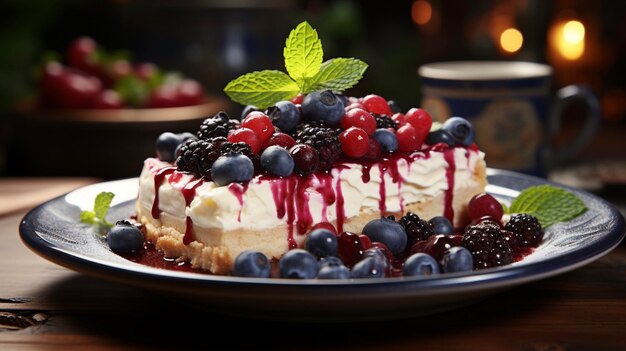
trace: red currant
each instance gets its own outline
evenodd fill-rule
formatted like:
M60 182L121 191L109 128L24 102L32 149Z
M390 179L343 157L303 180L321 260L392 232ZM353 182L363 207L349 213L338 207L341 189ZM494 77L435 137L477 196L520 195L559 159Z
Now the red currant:
M382 153L382 151L381 147L379 143L376 139L372 138L370 138L368 150L366 154L363 157L365 160L374 161L379 159Z
M195 80L191 79L183 79L177 86L178 99L183 107L184 106L198 105L202 103L204 99L203 93L203 89L199 82Z
M501 204L494 197L489 194L485 193L479 193L473 197L470 201L468 206L468 210L470 218L474 220L479 219L483 217L488 217L492 218L497 221L501 221L503 214L503 209Z
M415 127L419 134L424 136L424 140L428 134L432 126L432 119L430 115L425 110L418 108L411 108L406 114L404 119L406 123L410 123Z
M289 135L281 132L276 132L271 135L263 144L262 149L266 149L270 146L277 145L289 149L296 144L295 140Z
M92 103L92 107L98 109L118 109L124 107L122 99L116 91L112 90L103 90L99 95L95 97L94 101Z
M271 120L265 113L258 111L253 111L246 116L243 120L241 125L242 127L250 129L255 132L262 142L264 142L275 132L274 127Z
M342 132L339 138L341 143L342 151L348 156L352 158L359 158L363 156L368 152L369 146L369 138L367 134L363 129L355 127L350 127Z
M343 129L347 129L351 127L357 127L363 129L369 136L375 132L377 125L375 118L368 112L362 109L356 108L347 111L342 119L340 124Z
M377 114L390 116L393 114L386 100L382 96L371 94L364 97L362 103L365 107L367 111Z
M403 152L408 153L418 150L422 145L424 141L425 137L418 134L418 131L412 125L407 123L396 131L396 136L398 140L398 149Z
M354 103L351 103L347 106L345 108L346 111L348 111L352 109L361 109L365 110L365 108L361 103L357 102L352 102Z
M303 98L304 100L304 95L302 94L298 94L290 100L292 103L298 105L298 104L302 104Z
M260 139L256 133L252 130L248 128L242 128L244 127L231 131L227 138L228 141L232 143L239 142L244 142L248 144L251 148L253 153L257 154L260 152L262 143Z
M400 113L395 113L392 117L391 115L392 120L398 123L398 127L399 127L403 126L406 122L406 118L404 114Z

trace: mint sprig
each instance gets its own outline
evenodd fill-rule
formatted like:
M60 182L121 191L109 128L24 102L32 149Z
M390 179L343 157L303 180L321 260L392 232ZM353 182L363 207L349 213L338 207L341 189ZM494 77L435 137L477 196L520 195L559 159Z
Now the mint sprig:
M95 197L94 204L92 212L87 210L81 212L80 217L80 221L84 223L96 225L104 229L108 229L114 226L105 219L106 215L110 207L112 201L114 197L114 193L108 192L101 192Z
M555 223L570 220L580 215L585 212L587 208L583 201L575 195L567 190L549 185L539 185L530 187L522 191L514 200L509 207L504 209L510 214L519 213L524 213L536 216L543 228L546 228Z
M305 21L292 30L286 41L283 53L286 69L289 74L274 70L257 71L243 75L228 83L224 91L232 100L243 105L253 105L263 110L279 101L291 99L300 93L305 94L313 91L327 89L340 92L352 87L360 80L368 66L364 62L354 58L336 58L323 62L323 48L316 31Z

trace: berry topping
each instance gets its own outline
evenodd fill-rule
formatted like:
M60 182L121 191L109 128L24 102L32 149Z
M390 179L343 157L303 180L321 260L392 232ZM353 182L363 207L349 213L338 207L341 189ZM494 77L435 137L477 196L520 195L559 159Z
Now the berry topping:
M512 233L516 236L519 246L535 246L539 244L543 237L544 233L540 224L537 218L528 214L514 214L504 228Z
M438 129L438 130L428 133L426 140L427 145L445 144L450 147L453 147L456 143L456 141L452 135L446 131L442 129Z
M328 222L321 222L314 225L313 226L311 230L322 229L328 230L334 234L337 234L337 231L334 225Z
M322 264L319 269L317 279L346 279L350 278L350 270L346 266L342 264L338 265Z
M366 224L362 231L366 235L369 237L372 242L380 242L386 245L391 252L396 256L402 253L407 245L407 233L403 227L392 219L381 217L382 218L373 220Z
M298 173L302 175L306 175L312 173L316 171L319 165L319 157L318 153L312 146L305 144L297 144L291 148L289 152L293 159L295 164L295 168Z
M252 112L257 111L261 111L256 106L252 105L247 105L242 111L241 116L241 120L245 119L246 116Z
M369 141L368 149L367 153L363 156L363 160L370 161L375 161L379 159L382 153L381 146L378 141L377 142L374 138L370 138Z
M472 253L464 247L456 246L449 249L444 255L441 261L442 270L447 273L472 271L474 265Z
M423 253L416 253L407 258L403 268L403 274L406 276L429 276L439 274L440 271L438 262L431 256L427 254Z
M382 97L374 94L371 94L364 97L362 103L366 110L375 114L382 115L387 115L389 116L393 114L386 100Z
M295 140L289 135L284 133L278 132L274 132L265 142L262 148L265 149L271 146L275 145L283 147L289 149L296 144Z
M433 230L434 234L454 235L454 228L449 219L445 217L441 216L437 216L430 219L428 223Z
M485 217L489 217L497 221L501 221L503 214L503 210L502 206L492 195L485 193L480 193L473 196L468 205L468 211L470 219L474 220L479 219Z
M406 153L410 153L417 150L422 146L424 139L418 133L417 129L410 124L405 124L396 131L396 138L397 136L399 146L398 147L399 150Z
M189 172L198 177L203 177L210 180L210 171L213 164L218 158L220 155L220 151L209 141L197 139L190 139L180 146L178 150L178 156L176 160L176 164L179 170Z
M122 98L116 91L112 90L103 90L96 96L92 102L92 108L99 109L119 109L124 107L124 103Z
M275 104L275 106L271 107L267 110L267 114L271 120L274 126L278 127L282 132L289 133L296 129L300 121L300 109L293 103L289 101L280 101Z
M301 249L294 249L285 253L281 258L279 262L279 272L281 278L296 279L311 279L316 277L318 272L318 266L317 259L310 253Z
M345 107L345 110L346 112L353 109L360 109L365 110L365 108L361 103L357 102L353 102L351 103Z
M351 127L357 127L364 130L369 136L376 130L377 126L377 122L373 115L363 109L355 108L347 111L341 121L341 129L348 129Z
M399 126L399 122L390 117L386 115L375 115L376 127L376 128L380 128L391 129L397 130Z
M155 146L156 152L159 160L166 162L174 162L176 158L176 150L181 143L181 138L177 135L173 133L169 132L164 132L156 139Z
M435 233L429 223L421 219L416 213L409 212L401 218L398 222L404 229L406 233L408 240L408 247L410 247L414 244L419 241L425 240L431 237Z
M392 153L398 149L398 140L395 134L388 129L383 128L379 128L374 132L372 136L378 143L380 145L381 151L388 153Z
M334 233L328 230L324 229L316 229L311 232L306 240L305 245L306 250L319 258L331 256L336 256L338 248L337 238Z
M322 122L330 126L338 125L344 114L344 106L340 99L330 90L326 90L311 93L306 95L302 103L302 112L307 120Z
M301 126L295 134L294 138L298 144L307 144L313 147L317 151L319 158L318 171L325 171L330 170L335 160L340 156L341 146L336 129L324 126L324 125L318 122L310 122Z
M342 232L337 236L338 242L338 253L344 264L350 267L354 266L362 257L364 250L362 241L359 237L359 235L353 233L347 232Z
M499 229L494 226L486 225L475 225L467 228L463 238L463 246L471 252L474 260L474 268L479 269L501 266L512 262L512 253L507 241L502 235Z
M471 145L474 140L475 132L473 127L471 123L465 119L461 117L452 117L444 122L442 129L448 132L453 136L457 143L467 147Z
M143 247L144 237L140 230L127 221L120 221L112 228L111 228L106 237L106 241L110 249L117 254L128 254L136 252Z
M389 100L387 103L390 109L393 114L400 113L401 111L401 109L397 103L393 100Z
M416 243L411 249L411 253L423 252L428 254L434 258L438 261L442 259L444 255L447 250L454 246L458 246L457 243L456 236L450 236L439 234L438 235L434 235L425 241L421 241Z
M271 136L274 132L274 126L271 119L267 115L262 112L257 111L253 111L245 117L241 124L241 128L247 128L253 131L258 137L261 141L261 144Z
M234 276L247 277L269 278L271 269L270 263L267 257L263 253L253 250L247 250L240 253L235 259L232 273Z
M396 123L398 127L402 126L406 123L405 120L405 115L401 113L396 113L390 117Z
M298 95L297 95L289 101L292 102L294 104L299 105L297 104L302 104L304 97L304 95L299 93Z
M197 134L197 137L200 139L209 140L216 137L227 137L230 131L239 127L239 121L232 119L224 112L220 112L212 117L208 118L203 121Z
M429 133L432 125L432 119L430 115L425 110L418 108L411 108L405 115L404 122L413 125L421 136L425 139L427 134Z
M368 152L369 146L369 138L367 134L363 129L355 127L350 127L342 132L339 137L341 143L342 151L348 156L352 158L359 158L363 156Z
M264 150L260 158L261 167L269 173L278 176L286 177L291 175L294 169L294 161L288 150L280 146L271 146Z
M216 183L221 186L236 182L245 182L251 180L254 175L254 166L252 160L248 157L242 154L231 154L227 156L220 156L213 164L211 168L211 176L213 180Z
M355 264L351 272L351 278L379 278L384 277L386 272L387 268L381 261L373 257L367 257Z
M248 128L239 128L230 132L227 138L228 141L232 143L242 142L248 144L252 150L253 154L257 154L261 151L262 142L258 135L252 130Z

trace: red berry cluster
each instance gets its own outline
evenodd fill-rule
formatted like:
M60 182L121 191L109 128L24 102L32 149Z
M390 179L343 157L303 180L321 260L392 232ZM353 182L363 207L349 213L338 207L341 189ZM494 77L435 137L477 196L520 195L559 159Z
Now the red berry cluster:
M71 43L66 54L67 66L56 60L49 61L44 65L39 80L40 104L46 107L71 108L116 109L127 107L141 107L152 108L186 106L201 104L204 100L203 87L194 79L183 79L177 76L160 71L158 67L152 63L133 63L117 54L105 51L90 37L79 37Z

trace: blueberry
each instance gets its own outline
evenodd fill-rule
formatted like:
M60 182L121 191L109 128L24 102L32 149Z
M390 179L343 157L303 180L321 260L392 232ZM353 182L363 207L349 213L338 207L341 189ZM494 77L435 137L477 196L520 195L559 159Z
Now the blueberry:
M344 114L344 106L340 99L330 90L326 90L322 91L313 92L305 96L305 97L301 106L302 112L307 119L311 121L320 121L330 126L338 125Z
M474 139L475 133L474 129L471 123L464 118L460 117L452 117L444 122L442 129L446 131L452 135L456 142L465 146L469 146L473 143Z
M233 182L243 182L251 180L254 175L254 167L252 161L246 156L242 154L231 154L224 156L220 156L213 164L210 172L213 180L220 186L226 185Z
M139 250L143 247L144 239L143 233L136 227L132 225L127 221L121 221L108 231L106 239L108 245L112 251L118 254L126 254L133 253Z
M156 152L158 157L161 161L168 162L174 162L176 157L176 150L178 146L182 143L181 138L175 134L170 132L164 132L156 139L155 146Z
M348 106L348 98L342 93L338 92L334 92L334 93L341 102L343 103L344 107Z
M454 228L451 223L446 217L441 216L438 216L431 218L428 222L433 229L436 235L437 234L453 235L454 233Z
M286 177L291 175L294 169L294 161L289 152L281 146L273 145L264 150L260 158L261 166L269 173L274 175Z
M311 279L316 277L318 272L318 266L317 259L310 253L301 249L293 249L284 254L279 263L280 278L299 279Z
M254 111L260 111L256 106L252 105L247 105L242 111L240 120L242 120L250 113Z
M342 260L338 257L334 256L321 257L318 263L320 269L325 266L343 266L344 264Z
M362 258L366 258L370 257L376 260L380 264L384 266L384 267L388 267L389 263L388 257L386 255L381 249L375 248L371 248L364 251L363 254Z
M381 262L377 260L373 257L367 257L358 262L353 268L351 272L351 278L375 278L384 277L386 268Z
M196 137L196 135L192 133L188 132L183 132L185 133L180 133L176 135L179 137L181 143L183 143L190 139L195 139Z
M440 271L438 262L431 256L425 253L415 253L407 259L403 268L403 272L405 276L428 276L438 274Z
M289 133L295 130L298 125L300 121L300 110L295 104L290 101L280 101L275 104L275 106L268 108L267 113L266 113L271 119L274 126L278 127L281 131L285 133Z
M350 270L346 266L342 265L325 265L320 268L317 278L322 279L345 279L350 278Z
M441 265L444 272L458 272L473 271L473 258L471 252L467 249L461 246L457 246L449 249L444 255L441 262Z
M270 274L271 265L267 257L261 252L253 250L247 250L240 253L236 258L234 262L233 271L233 276L268 278Z
M311 232L306 240L305 245L306 250L314 255L318 257L337 256L338 243L335 234L330 231L326 229L320 228L321 229L316 229Z
M398 105L394 100L390 100L387 102L390 109L394 114L396 113L400 113L402 112L400 107Z
M456 141L454 137L449 133L445 130L441 129L431 132L427 135L426 142L427 145L434 145L438 143L442 143L446 144L451 147L455 145Z
M395 134L389 130L385 128L379 128L373 133L373 137L380 145L382 151L387 152L392 152L398 149L398 142L397 138Z
M368 236L372 242L380 242L386 245L394 255L398 255L404 251L407 243L407 235L405 229L398 223L391 219L386 218L382 218L373 220L366 224L362 231L362 233Z

